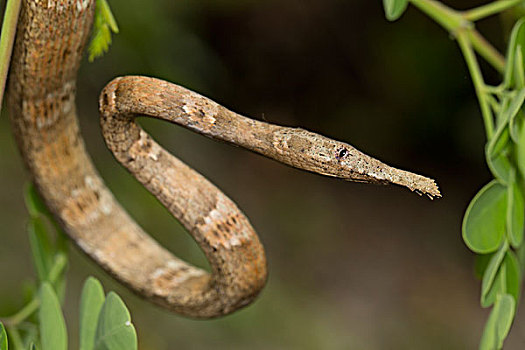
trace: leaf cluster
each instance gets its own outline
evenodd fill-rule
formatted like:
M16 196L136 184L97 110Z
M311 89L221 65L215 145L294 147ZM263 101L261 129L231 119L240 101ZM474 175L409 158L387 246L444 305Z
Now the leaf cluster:
M511 34L506 56L506 63L502 85L495 87L489 87L485 92L489 100L494 118L495 132L487 142L485 149L486 161L494 179L482 188L473 199L467 209L463 220L462 231L464 242L472 251L479 254L476 272L482 278L481 299L481 307L493 307L482 337L480 349L500 349L511 327L520 295L520 290L525 262L525 247L523 243L525 204L525 120L523 112L525 97L524 53L525 43L525 19L521 19L515 24Z
M107 52L112 41L111 32L118 33L119 31L116 21L106 0L96 0L96 6L91 40L88 48L89 58L90 63Z
M502 83L497 86L485 85L476 59L472 51L475 42L472 35L473 26L471 22L522 4L520 0L495 1L462 13L451 9L437 1L421 0L383 0L386 18L392 21L398 19L406 9L408 3L412 3L447 29L457 39L464 55L475 86L484 120L488 138L485 148L486 162L494 178L477 193L470 203L465 213L462 226L463 240L470 250L478 254L476 264L476 273L482 280L480 303L482 307L493 307L482 336L480 349L501 349L512 325L520 297L523 271L525 267L525 246L523 242L525 215L525 120L524 112L525 90L524 58L525 54L525 16L516 22L511 33L504 64ZM481 54L495 51L483 40L485 46L476 48ZM484 57L496 57L492 54Z
M30 216L28 231L33 261L38 279L38 286L31 287L28 296L29 302L21 310L11 317L3 318L4 324L0 323L0 350L8 350L8 339L13 348L17 350L27 349L32 350L66 350L68 346L68 338L66 325L61 307L65 291L65 268L67 264L67 239L52 219L33 186L29 186L25 194L26 203ZM116 293L110 292L105 296L101 283L92 276L85 281L80 300L80 333L79 346L80 350L130 350L137 349L137 340L135 328L131 322L130 314L124 303Z

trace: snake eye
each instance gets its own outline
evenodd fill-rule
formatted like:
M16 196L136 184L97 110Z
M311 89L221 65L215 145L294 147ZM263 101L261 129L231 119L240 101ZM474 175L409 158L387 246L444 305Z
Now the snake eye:
M336 159L340 159L346 156L347 154L348 156L348 152L346 148L343 148L337 151Z

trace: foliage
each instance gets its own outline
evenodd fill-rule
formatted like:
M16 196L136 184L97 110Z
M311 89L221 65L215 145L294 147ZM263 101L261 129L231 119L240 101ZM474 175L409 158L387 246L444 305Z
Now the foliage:
M65 290L65 273L67 262L67 242L65 236L54 222L33 186L28 186L25 196L27 208L31 216L28 229L33 261L38 279L38 291L34 288L29 301L21 310L11 317L1 318L4 323L0 323L0 350L8 350L8 334L14 349L66 350L68 346L67 330L61 307ZM80 337L79 341L81 350L129 350L137 349L137 336L129 312L124 303L116 293L110 291L106 297L100 282L93 277L89 277L84 284L80 300ZM50 229L55 226L54 239Z
M493 307L482 336L480 349L500 349L511 327L520 295L520 288L522 280L522 271L525 261L519 261L517 255L522 257L525 249L523 243L525 204L525 118L523 113L525 97L524 51L525 47L525 16L516 22L511 34L503 67L495 62L501 61L496 52L487 41L475 39L481 37L475 30L472 22L500 12L523 3L523 1L495 1L471 10L460 13L432 0L410 0L410 2L438 22L456 38L464 56L475 87L484 120L487 137L485 151L486 161L494 179L482 188L472 200L466 211L463 221L462 232L464 242L472 251L480 255L476 268L477 275L482 276L481 297L481 307ZM502 83L497 86L489 86L484 83L473 48L498 70L502 71ZM406 7L406 0L384 0L386 19L393 20L399 18Z
M2 323L0 323L0 350L7 350L7 335L4 327Z
M388 20L392 21L396 20L403 14L406 9L408 5L408 0L383 0L383 6L385 11L385 15Z
M96 0L96 6L92 34L92 38L88 48L89 56L89 61L91 62L95 59L101 56L108 51L109 46L111 43L111 32L118 33L119 31L116 21L106 0Z

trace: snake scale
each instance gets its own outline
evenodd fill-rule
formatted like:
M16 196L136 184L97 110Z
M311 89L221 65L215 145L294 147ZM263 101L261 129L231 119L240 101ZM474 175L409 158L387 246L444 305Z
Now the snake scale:
M96 171L86 151L79 129L75 105L76 75L93 20L94 0L23 0L9 77L7 102L11 121L20 151L34 183L58 222L80 249L110 274L141 296L176 313L195 318L209 318L228 314L248 304L258 295L267 278L265 253L256 233L245 216L229 198L202 176L159 146L135 121L138 116L155 118L178 124L203 135L237 145L294 167L321 174L353 181L398 184L431 197L439 197L439 191L434 181L425 177L391 167L362 153L349 145L302 129L279 126L243 117L200 95L177 85L149 77L131 76L116 78L105 87L100 96L100 109L102 132L108 147L114 155L188 230L204 252L211 266L211 274L176 258L144 232L117 202Z

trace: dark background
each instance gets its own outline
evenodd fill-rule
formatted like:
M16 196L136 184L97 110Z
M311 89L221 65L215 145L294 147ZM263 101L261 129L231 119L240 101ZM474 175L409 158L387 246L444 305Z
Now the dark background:
M176 221L115 162L103 143L98 125L97 98L104 85L117 75L138 74L154 76L187 86L242 114L283 125L300 126L349 143L387 163L436 178L445 197L434 202L401 188L349 183L298 171L242 150L211 141L186 130L157 121L140 120L161 144L212 180L238 203L259 233L267 251L270 273L269 282L256 303L233 315L213 321L188 320L142 301L111 279L77 250L72 248L66 309L72 344L76 347L78 301L82 282L89 274L99 277L107 290L116 290L128 304L138 331L140 349L465 349L476 348L489 310L479 307L480 283L473 275L473 256L461 241L461 219L471 197L491 178L483 159L484 134L481 117L468 72L455 42L448 34L414 8L410 8L397 23L386 22L380 1L356 0L192 0L170 1L110 0L120 30L108 54L93 63L83 62L78 83L78 102L83 134L96 165L117 197L147 231L176 254L200 266L207 266L202 254ZM21 306L24 281L34 277L25 227L27 220L22 195L27 177L14 144L5 112L0 120L0 225L0 315L10 314ZM479 28L502 52L508 32L498 17L480 23ZM516 349L525 347L525 320L520 309L506 348ZM488 82L497 83L498 75L483 64ZM475 1L453 1L460 10L480 3Z

